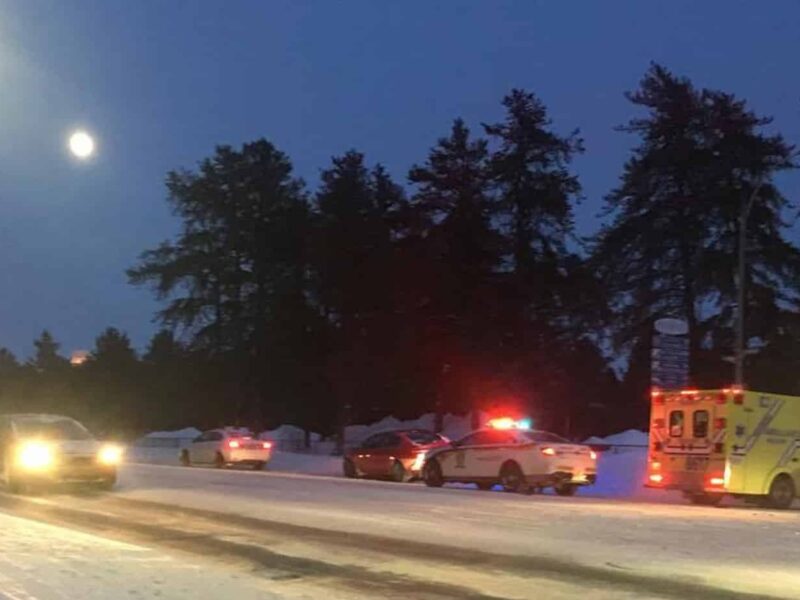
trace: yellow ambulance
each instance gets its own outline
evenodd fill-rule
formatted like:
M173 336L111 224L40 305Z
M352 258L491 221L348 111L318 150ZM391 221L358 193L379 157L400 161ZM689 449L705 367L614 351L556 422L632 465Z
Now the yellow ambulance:
M790 508L800 486L800 397L733 389L711 390L688 389L673 391L653 390L652 396L647 478L645 485L649 487L682 491L693 503L715 505L727 494L763 503L774 508Z

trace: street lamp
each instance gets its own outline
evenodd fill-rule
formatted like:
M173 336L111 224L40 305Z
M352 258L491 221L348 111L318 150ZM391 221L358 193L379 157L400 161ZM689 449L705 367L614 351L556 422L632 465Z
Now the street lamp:
M744 316L745 306L746 249L747 229L747 222L754 202L764 182L758 181L747 201L742 203L739 219L737 294L736 329L735 365L734 384L739 387L744 387L745 330L745 320Z

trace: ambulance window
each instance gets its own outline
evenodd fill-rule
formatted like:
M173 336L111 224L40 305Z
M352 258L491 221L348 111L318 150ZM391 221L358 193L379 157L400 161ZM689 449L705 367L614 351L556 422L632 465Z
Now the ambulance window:
M696 410L693 415L693 438L705 438L708 436L709 422L709 413L705 410Z
M682 437L684 428L684 414L682 410L671 411L669 417L669 431L670 437Z

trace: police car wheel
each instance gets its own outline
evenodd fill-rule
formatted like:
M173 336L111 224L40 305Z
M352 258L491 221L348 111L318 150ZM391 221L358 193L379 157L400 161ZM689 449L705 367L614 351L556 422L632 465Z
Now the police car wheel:
M555 491L559 496L572 496L576 493L578 486L573 484L560 484L553 487Z
M771 484L767 499L769 507L780 509L786 509L790 508L795 498L796 492L794 483L791 477L785 474L781 474Z
M512 462L506 464L501 468L500 475L501 484L506 492L510 492L519 493L527 491L528 487L527 487L523 473L517 463Z
M431 459L425 463L423 470L423 480L428 487L441 487L444 482L440 466L437 460Z

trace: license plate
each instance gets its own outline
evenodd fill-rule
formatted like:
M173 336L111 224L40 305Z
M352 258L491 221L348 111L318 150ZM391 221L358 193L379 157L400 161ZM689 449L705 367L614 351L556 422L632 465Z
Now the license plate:
M695 457L691 456L687 457L686 464L686 469L689 471L701 471L706 469L708 462L708 457L703 456L699 456Z

